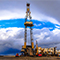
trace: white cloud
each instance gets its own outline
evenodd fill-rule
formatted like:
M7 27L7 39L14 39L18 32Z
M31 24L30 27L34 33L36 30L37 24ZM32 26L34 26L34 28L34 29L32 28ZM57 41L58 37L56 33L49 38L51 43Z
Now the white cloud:
M48 21L49 21L55 24L59 24L60 26L60 24L55 18L51 17L48 16L41 13L36 13L35 11L33 15L32 13L32 18L39 21L45 21L43 20Z
M59 35L60 34L60 30L56 28L57 29L53 30L53 34L55 35Z
M41 24L36 25L38 24L33 24L36 26L40 26Z
M21 49L22 45L24 45L24 28L18 28L14 27L16 28L8 28L4 29L6 28L0 29L0 49L1 47L0 52L3 51L4 51L4 48L6 51L7 48L6 47L12 48L15 49ZM57 46L58 50L59 49L58 45L60 44L60 31L57 29L56 29L52 31L51 32L48 28L44 28L42 29L33 29L33 34L34 46L36 43L36 39L37 41L39 46L44 47L52 47ZM29 41L27 40L28 43L30 43L30 41L29 37L30 39L29 33L30 35L29 31L29 27L28 30L28 38L26 39L29 39Z
M19 9L21 10L17 9L15 9L13 13L13 11L5 10L0 10L0 20L4 20L11 19L24 18L25 17L24 13L25 14L23 10Z
M46 40L49 40L50 38L51 37L47 37Z
M0 30L0 47L1 47L0 51L4 50L5 48L6 50L6 47L12 48L15 49L13 48L17 49L21 49L21 48L23 44L24 40L23 35L25 35L21 33L23 33L22 30L23 32L23 28L8 28L4 29L5 28L1 29ZM3 49L3 47L4 47L4 48Z
M22 28L5 28L7 29L4 28L2 29L0 29L0 39L6 40L6 39L10 37L14 37L15 35L19 33L20 32L16 32L21 29L22 31Z
M41 47L48 47L49 46L49 47L54 47L56 45L60 43L60 37L59 37L59 34L60 34L60 30L59 29L55 29L56 30L50 31L48 28L44 28L40 30L40 29L37 30L38 29L34 30L34 32L35 33L34 36L35 38L34 39L35 39L34 44L36 42L37 39L39 46L41 46ZM59 48L58 46L57 48ZM57 39L57 38L59 38ZM36 31L36 32L35 31ZM39 33L38 32L39 32ZM38 34L37 33L38 33Z
M25 18L26 13L24 12L27 12L22 9L14 9L12 10L0 10L0 20L15 19L20 18ZM32 14L31 12L32 19L34 19L40 21L45 21L43 20L49 21L55 24L59 24L60 26L60 24L55 18L51 17L48 16L41 13L39 13L35 11L31 10ZM37 26L36 23L35 25ZM39 24L38 26L40 26Z
M60 28L60 26L58 26L54 25L58 28Z

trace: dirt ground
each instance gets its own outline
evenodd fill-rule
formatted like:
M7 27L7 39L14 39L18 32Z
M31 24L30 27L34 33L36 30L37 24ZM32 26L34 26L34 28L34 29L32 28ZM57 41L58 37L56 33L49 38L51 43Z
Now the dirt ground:
M60 57L0 57L0 60L60 60Z

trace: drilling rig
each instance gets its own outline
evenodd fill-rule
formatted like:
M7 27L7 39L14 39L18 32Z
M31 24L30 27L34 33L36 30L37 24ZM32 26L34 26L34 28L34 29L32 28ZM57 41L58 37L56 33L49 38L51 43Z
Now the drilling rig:
M21 52L24 52L24 56L28 55L29 56L33 56L34 54L33 50L34 52L34 46L32 34L34 34L32 32L33 28L32 27L34 26L32 21L31 18L32 20L30 9L30 4L28 3L26 4L27 8L26 13L25 24L24 22L25 28L25 32L24 37L25 35L24 40L24 46L22 46ZM29 45L25 44L27 43L27 27L31 28L30 29L30 38L31 44ZM28 20L29 17L29 22Z
M32 28L34 26L33 23L31 19L33 18L31 17L31 12L30 12L30 4L28 3L26 4L27 9L26 9L26 18L25 18L25 22L24 25L25 25L25 32L24 32L24 45L22 46L21 52L23 52L22 56L34 56L35 55L35 56L38 56L39 53L41 55L42 54L44 57L45 55L48 56L48 55L56 55L57 52L56 52L56 47L53 48L41 48L41 47L38 47L38 44L36 40L36 47L34 51L34 43L33 43L33 33L32 33L33 28ZM30 41L31 41L30 45L27 45L27 41L29 41L29 39L27 39L27 29L29 27L30 30ZM28 19L28 18L30 18ZM28 21L29 20L29 21Z

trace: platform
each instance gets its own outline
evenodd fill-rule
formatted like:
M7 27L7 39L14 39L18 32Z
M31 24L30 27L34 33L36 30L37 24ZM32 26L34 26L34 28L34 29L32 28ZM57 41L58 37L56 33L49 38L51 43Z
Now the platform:
M32 26L30 27L34 26L33 23L34 22L25 22L24 25L27 26Z

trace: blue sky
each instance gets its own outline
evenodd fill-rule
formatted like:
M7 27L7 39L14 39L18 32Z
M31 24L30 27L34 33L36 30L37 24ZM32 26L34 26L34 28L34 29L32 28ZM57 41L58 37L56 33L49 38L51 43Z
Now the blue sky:
M4 20L0 20L0 29L3 28L16 27L20 28L24 28L25 26L24 25L25 19L21 18L22 19L16 19ZM53 23L46 20L43 21L33 20L32 21L34 25L33 28L40 29L45 28L43 27L50 28L52 29L48 29L51 31L55 29L56 28L58 28L56 26L60 27L60 25L56 24Z
M44 0L32 0L34 1L30 0L10 0L12 1L8 0L0 0L0 55L5 55L9 54L12 55L17 53L20 52L20 51L22 47L23 44L24 46L24 27L26 26L24 26L26 11L26 4L28 1L31 5L30 8L32 19L32 21L34 25L32 28L33 28L33 35L34 45L36 45L36 39L38 42L38 46L42 47L43 48L53 47L57 46L57 49L60 49L60 7L59 9L60 5L60 1L56 0L57 1L52 0L54 1L48 0L50 1ZM28 27L28 31L27 36L28 34L27 40L27 44L31 44L29 43L31 42L29 38L30 38L29 31L30 31Z

